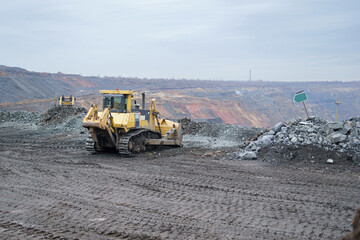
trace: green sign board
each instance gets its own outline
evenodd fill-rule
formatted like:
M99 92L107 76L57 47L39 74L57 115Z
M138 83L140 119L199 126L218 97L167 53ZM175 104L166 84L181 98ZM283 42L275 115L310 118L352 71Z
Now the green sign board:
M293 100L298 103L298 102L302 102L303 101L308 100L306 93L307 92L300 92L295 95Z

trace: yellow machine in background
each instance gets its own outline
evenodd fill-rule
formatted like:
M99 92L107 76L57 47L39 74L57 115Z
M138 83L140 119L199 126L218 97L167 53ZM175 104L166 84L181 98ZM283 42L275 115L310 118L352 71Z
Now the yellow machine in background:
M70 95L70 97L64 97L64 96L63 94L60 98L59 96L59 106L74 106L76 98Z
M82 122L82 126L88 129L90 134L86 142L86 148L89 152L94 153L103 151L107 149L116 149L122 156L130 156L135 153L144 152L150 146L158 146L163 145L178 146L182 146L182 137L181 124L160 117L160 113L156 108L154 98L151 103L150 110L145 110L145 93L142 93L142 108L137 104L133 105L134 100L132 98L133 91L121 91L117 90L101 90L100 93L103 93L103 107L99 110L98 105L92 105Z

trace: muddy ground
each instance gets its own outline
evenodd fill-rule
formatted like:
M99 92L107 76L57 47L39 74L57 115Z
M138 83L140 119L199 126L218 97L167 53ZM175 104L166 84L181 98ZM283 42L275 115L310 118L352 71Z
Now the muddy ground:
M338 239L351 230L351 220L355 211L360 205L360 171L357 165L349 161L336 160L332 165L326 164L325 156L313 156L310 161L283 162L281 158L281 151L264 150L257 161L228 160L228 152L235 151L237 147L215 149L191 144L191 139L186 143L184 148L160 149L131 158L121 158L115 153L96 155L89 155L84 148L84 141L87 135L79 130L60 131L52 126L43 126L5 122L0 125L0 239L7 239Z

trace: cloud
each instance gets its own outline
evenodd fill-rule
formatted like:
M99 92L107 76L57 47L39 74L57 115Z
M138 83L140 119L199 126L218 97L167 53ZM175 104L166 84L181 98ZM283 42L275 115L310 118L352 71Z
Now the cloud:
M200 0L196 1L184 0L126 0L87 1L55 0L51 1L39 0L30 1L20 0L4 1L0 10L0 64L24 67L37 71L57 71L89 74L134 76L147 77L164 77L214 79L248 79L248 69L253 69L253 75L265 80L303 80L308 76L306 72L311 71L315 79L338 79L344 75L338 69L347 69L346 80L358 79L360 71L356 66L360 64L359 43L360 3L355 0L340 1L328 0L311 1L259 0Z

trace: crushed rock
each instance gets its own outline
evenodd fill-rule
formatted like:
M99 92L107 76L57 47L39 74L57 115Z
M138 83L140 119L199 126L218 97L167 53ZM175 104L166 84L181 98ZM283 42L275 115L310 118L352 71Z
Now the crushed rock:
M41 115L40 114L35 112L17 111L12 112L4 111L0 111L0 123L10 122L15 123L31 123L35 124L39 122L41 117Z
M201 122L195 122L188 118L184 118L179 120L182 126L183 134L183 142L185 147L197 147L218 148L235 147L242 146L248 141L256 136L264 130L263 128L248 127L244 127L237 125L232 125L215 123Z
M35 127L49 128L58 132L62 132L85 133L86 129L82 127L82 121L87 111L85 108L71 107L66 107L56 106L51 108L44 113L43 114L32 112L21 111L9 112L6 111L0 112L0 125L8 124L13 125L24 124L31 125Z
M351 161L360 161L360 116L350 118L342 122L335 123L329 122L316 116L312 116L303 121L301 118L294 119L284 123L281 122L277 124L269 131L264 131L261 135L249 142L248 142L246 147L238 153L238 159L248 159L249 153L257 155L266 148L268 153L268 148L275 145L282 146L281 150L277 149L273 149L274 151L281 152L283 156L289 160L294 159L295 149L300 148L304 148L304 146L313 146L316 148L309 148L314 151L308 153L314 158L318 158L320 155L316 156L315 152L330 151L340 153L347 153L346 158L341 154L342 158L351 159ZM336 158L336 156L329 156L325 160L329 158ZM302 159L307 159L303 155ZM307 151L302 154L307 154Z
M51 108L44 113L42 114L41 118L40 125L65 123L70 120L74 117L78 117L79 115L86 114L87 110L84 108L77 107L59 106L53 106L55 107Z

